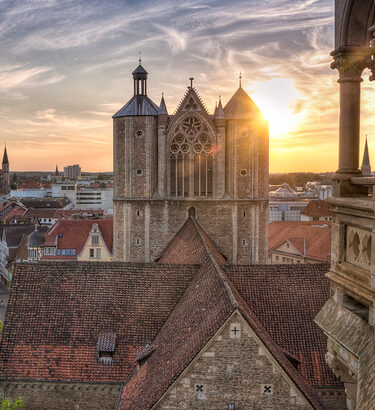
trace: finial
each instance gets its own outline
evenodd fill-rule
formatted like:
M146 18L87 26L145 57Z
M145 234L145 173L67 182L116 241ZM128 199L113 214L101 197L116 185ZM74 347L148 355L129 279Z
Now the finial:
M141 65L141 51L139 51L139 65Z
M190 88L193 88L193 82L194 78L192 77L189 78L191 85L190 83Z
M242 78L242 74L240 71L239 80L239 88L242 88L241 82Z
M162 92L162 97L164 97L164 92Z

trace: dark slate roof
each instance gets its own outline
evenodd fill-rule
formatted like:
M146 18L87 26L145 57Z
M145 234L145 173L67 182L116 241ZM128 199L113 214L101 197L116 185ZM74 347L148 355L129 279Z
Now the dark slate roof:
M89 381L102 382L123 382L133 369L135 354L139 348L151 342L188 285L197 269L194 265L137 264L88 262L84 263L60 263L16 264L0 347L0 374L2 378L13 379ZM105 333L117 333L113 365L107 366L97 362L97 346L99 335Z
M24 198L20 199L20 202L27 208L63 208L69 204L70 203L69 199L65 197L60 198L54 197L55 198L48 197L44 197L46 198Z
M110 352L114 352L115 350L117 334L113 332L104 332L99 334L97 345L97 350L99 351Z
M148 73L141 64L140 62L136 69L132 72L132 75L137 74L145 74L147 75Z
M43 246L43 245L45 241L44 235L38 231L37 226L34 231L28 236L28 247L38 247Z
M152 408L188 365L215 334L234 311L238 310L267 347L269 351L300 390L309 403L316 409L324 408L316 394L274 341L228 278L210 251L211 245L207 243L203 230L192 217L188 219L186 228L194 239L189 240L194 256L201 259L201 267L152 343L158 347L138 371L133 373L132 377L124 384L119 405L119 410L132 409L143 409ZM185 247L181 239L175 243L177 250L184 251ZM184 253L186 259L190 260L190 253Z
M10 165L9 164L7 153L6 147L5 146L3 157L2 164Z
M242 87L240 87L232 97L229 101L224 108L225 119L249 119L254 118L254 114L259 114L260 110L259 109Z
M144 95L135 95L117 112L113 116L113 118L129 116L157 116L159 112L159 107L148 97Z
M3 234L5 237L8 247L18 247L20 244L23 236L25 235L27 236L33 232L35 228L35 224L10 224L5 227ZM46 227L42 227L38 226L38 232L46 232L48 228Z
M299 360L298 370L312 386L337 386L341 385L325 362L327 339L323 332L312 321L329 297L329 280L325 278L325 274L329 269L329 264L314 264L282 265L253 265L249 266L239 265L225 265L224 269L229 278L252 310L275 341L280 347Z

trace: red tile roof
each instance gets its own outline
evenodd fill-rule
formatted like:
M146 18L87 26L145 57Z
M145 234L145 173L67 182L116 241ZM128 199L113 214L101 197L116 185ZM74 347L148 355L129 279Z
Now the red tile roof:
M53 245L57 239L57 249L76 249L76 253L77 255L81 252L88 237L93 224L97 224L109 251L112 253L113 241L113 220L100 219L96 220L66 220L62 219L54 225L51 228L45 236L46 238L45 245ZM75 260L76 256L62 256L47 256L43 259L70 259Z
M327 339L321 330L314 324L313 319L329 297L329 282L324 275L330 269L328 264L305 264L303 265L254 265L250 266L230 265L224 267L226 273L252 310L278 345L283 349L297 358L300 362L298 369L312 386L330 386L341 385L325 362L325 358Z
M269 224L268 237L268 247L269 251L274 250L286 241L288 241L294 245L300 253L302 257L304 256L308 259L313 259L319 262L327 262L330 260L331 248L331 222L316 222L309 221L305 222L293 221L277 221Z
M201 227L191 218L180 231L179 239L176 243L176 255L186 247L182 242L182 237L186 237L189 242L190 252L182 253L187 261L192 257L201 259L201 267L153 341L157 348L138 371L133 373L132 377L125 384L122 391L119 409L143 409L150 408L159 400L169 387L214 335L234 311L238 310L245 318L251 327L257 334L290 378L294 381L310 404L317 409L323 409L321 402L311 387L288 359L280 348L273 340L219 265L215 257L210 251L211 247L206 241L206 237ZM172 242L168 248L174 247Z
M325 282L325 293L330 287L323 277L323 268L315 265L233 266L219 266L226 261L194 218L189 218L159 260L176 260L177 264L72 263L68 264L23 264L16 266L0 349L0 373L5 379L60 380L105 382L125 381L119 409L146 409L155 404L233 312L239 311L289 377L294 382L314 409L324 408L310 384L337 385L337 380L329 376L320 352L326 351L321 332L314 343L318 330L312 330L312 319L321 300L327 298L320 283ZM116 333L116 348L113 365L101 365L96 361L98 337L104 333ZM135 357L150 344L156 347L147 357L139 371L135 371ZM300 330L284 323L293 320L300 326ZM299 372L293 365L295 357L300 361ZM284 299L279 294L285 287L289 292ZM201 265L182 265L184 259ZM314 357L314 364L307 364L308 357ZM294 304L302 311L297 313ZM296 275L288 281L296 269Z
M328 202L321 200L311 200L307 205L301 212L302 215L305 215L311 217L332 217L332 212L330 208L330 204Z
M16 264L0 347L0 378L15 379L85 381L105 382L123 382L133 368L135 355L138 349L153 340L157 333L189 283L197 269L194 265L141 264L73 262L66 264L62 263ZM97 362L97 346L99 335L103 333L116 333L117 337L113 365L104 365Z

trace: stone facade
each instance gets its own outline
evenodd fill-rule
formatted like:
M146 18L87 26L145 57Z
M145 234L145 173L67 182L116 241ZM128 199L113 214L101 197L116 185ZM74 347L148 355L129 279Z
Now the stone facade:
M231 404L240 409L308 409L312 408L293 383L285 373L241 315L236 311L227 321L202 351L170 388L154 408L159 409L216 409L223 408L223 403L227 403L227 409Z
M340 94L339 163L339 168L334 175L333 198L329 199L333 212L331 269L327 274L331 284L331 296L317 316L315 320L328 336L326 360L337 376L345 383L348 409L373 409L375 401L375 350L374 315L375 293L375 226L374 199L368 195L369 187L375 185L374 177L368 177L359 168L360 124L360 104L362 73L366 67L373 71L370 80L375 80L375 39L375 9L373 0L354 1L350 0L336 0L335 37L335 49L331 54L335 60L330 67L337 69L339 74Z
M186 220L190 212L194 212L196 218L232 263L267 263L268 177L268 125L255 105L241 87L231 99L240 104L247 104L243 118L232 111L226 113L220 104L215 115L209 115L194 87L189 87L175 115L169 117L165 109L155 112L150 109L144 115L125 109L129 103L114 116L114 259L120 261L149 262L157 258ZM138 98L146 99L146 95L134 95ZM146 104L154 104L147 98ZM160 107L165 107L164 99Z
M66 410L112 410L116 408L117 403L121 388L121 384L102 384L80 383L46 382L16 381L7 381L5 382L0 382L0 389L2 397L6 397L13 401L20 397L22 398L25 410L49 410L53 409Z

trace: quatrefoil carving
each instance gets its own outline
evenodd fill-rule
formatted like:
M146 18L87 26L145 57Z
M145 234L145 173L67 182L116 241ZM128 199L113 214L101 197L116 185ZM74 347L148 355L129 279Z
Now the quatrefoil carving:
M371 232L357 228L349 226L347 230L346 260L351 263L360 267L367 269L369 268L371 261Z

